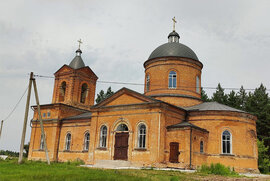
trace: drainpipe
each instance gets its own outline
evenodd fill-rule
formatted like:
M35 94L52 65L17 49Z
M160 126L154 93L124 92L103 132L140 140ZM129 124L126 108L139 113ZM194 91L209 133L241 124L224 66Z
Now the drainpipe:
M190 165L189 166L191 170L192 162L192 127L190 127Z
M161 132L160 134L161 130L160 132L161 124L161 112L159 112L159 116L158 120L159 118L158 132L158 158L160 158L160 154L159 156L160 152L160 144L161 134L160 136Z

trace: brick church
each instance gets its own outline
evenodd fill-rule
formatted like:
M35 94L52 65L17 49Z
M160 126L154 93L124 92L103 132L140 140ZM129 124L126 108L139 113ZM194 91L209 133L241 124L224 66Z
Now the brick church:
M46 141L50 160L55 161L82 160L87 164L95 165L99 163L114 162L114 160L122 160L132 166L145 167L149 166L156 167L169 167L185 169L195 169L203 164L220 163L232 167L239 172L258 171L257 159L258 159L256 127L256 117L246 112L239 110L214 102L202 102L201 97L201 73L203 65L194 52L186 45L179 43L180 36L174 29L168 36L168 42L156 48L144 63L145 73L145 85L143 94L124 87L108 98L97 104L94 104L97 76L91 68L85 64L81 56L82 51L78 49L75 57L68 65L64 65L54 73L55 79L52 102L51 104L41 105L41 112L44 125ZM28 160L45 160L44 139L41 135L41 131L38 116L37 107L33 106L34 116L31 122L32 127Z

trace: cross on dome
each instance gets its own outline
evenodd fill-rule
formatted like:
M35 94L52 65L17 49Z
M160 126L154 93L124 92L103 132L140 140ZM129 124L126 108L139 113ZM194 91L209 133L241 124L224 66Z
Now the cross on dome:
M172 18L173 24L173 31L169 34L168 38L168 42L171 43L179 43L180 36L179 35L175 30L175 25L177 22L175 18L175 17Z
M175 31L175 25L177 22L175 18L175 17L172 18L173 22L173 31Z
M83 43L81 39L78 40L79 46L78 50L79 48L80 50L80 45Z

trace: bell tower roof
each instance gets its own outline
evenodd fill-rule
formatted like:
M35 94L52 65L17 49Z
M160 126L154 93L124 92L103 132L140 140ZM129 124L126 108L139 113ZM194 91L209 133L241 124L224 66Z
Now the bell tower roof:
M85 67L85 65L81 57L82 51L79 49L76 50L76 55L70 63L69 66L74 69L78 69L84 67Z

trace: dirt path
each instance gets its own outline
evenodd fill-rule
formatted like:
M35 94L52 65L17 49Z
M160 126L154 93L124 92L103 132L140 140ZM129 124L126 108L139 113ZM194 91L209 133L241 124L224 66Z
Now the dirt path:
M199 178L201 177L196 178L196 179L204 181L270 181L270 174L269 176L261 175L263 176L254 177L250 178L252 177L238 178L231 178L220 176L207 176L203 177Z

